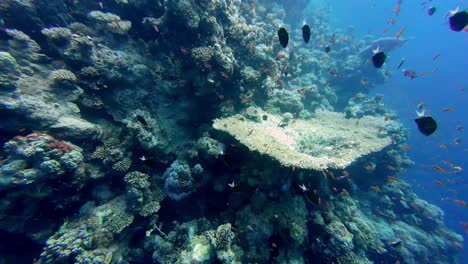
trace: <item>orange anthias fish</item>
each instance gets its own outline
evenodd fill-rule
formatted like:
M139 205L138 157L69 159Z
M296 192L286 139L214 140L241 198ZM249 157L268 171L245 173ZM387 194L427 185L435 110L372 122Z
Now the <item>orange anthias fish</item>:
M448 149L447 145L443 144L442 145L441 143L440 148L443 149L447 150Z
M445 183L444 183L440 181L434 181L434 183L438 185L440 187L445 187Z
M460 223L462 227L465 231L468 235L468 223L466 222L460 222Z
M389 183L394 183L399 181L399 179L397 177L393 176L388 176L387 179Z
M394 25L396 21L392 18L388 20L388 23L392 25Z
M451 107L447 107L447 108L442 109L442 112L450 112L454 110L455 109Z
M433 168L438 171L443 173L447 173L447 171L441 167L437 165L432 165Z
M370 186L370 188L374 191L378 192L382 192L383 191L379 188L381 187L374 185L376 186Z
M407 145L406 145L402 147L402 150L410 150L411 148L411 146Z
M461 200L455 199L454 202L459 205L465 207L467 207L468 206L466 202L463 200Z
M397 32L396 37L396 39L399 39L401 37L405 30L406 26L404 26Z
M394 13L397 17L399 13L400 13L401 9L400 5L397 5L394 10Z

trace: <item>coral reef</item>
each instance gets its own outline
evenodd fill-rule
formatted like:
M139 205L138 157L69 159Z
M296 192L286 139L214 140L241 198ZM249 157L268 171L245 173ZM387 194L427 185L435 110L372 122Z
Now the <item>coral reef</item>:
M389 52L403 46L408 40L355 36L352 29L332 29L329 24L333 11L328 7L312 8L306 1L258 0L151 0L84 1L0 0L0 145L0 263L229 263L455 263L463 239L445 227L442 210L417 197L408 185L396 176L386 177L414 164L401 147L407 144L407 132L397 115L383 104L383 95L370 96L371 90L391 77L387 68L377 70L368 63L370 52L378 46ZM21 255L7 251L8 237L30 242L34 247L20 247ZM305 17L313 30L309 45L302 42L299 17ZM290 45L284 49L278 44L277 30L282 25L290 32ZM330 52L324 52L328 39L333 41Z

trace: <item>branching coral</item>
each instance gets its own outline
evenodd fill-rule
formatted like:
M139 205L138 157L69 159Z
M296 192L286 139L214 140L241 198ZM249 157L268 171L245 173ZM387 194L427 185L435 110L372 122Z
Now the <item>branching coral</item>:
M227 132L249 148L250 150L265 154L279 161L282 165L307 169L320 170L330 168L344 168L360 157L380 150L389 145L391 141L384 131L384 118L364 117L360 119L347 119L340 113L321 111L316 112L316 117L311 120L302 120L298 119L292 120L288 123L283 122L283 117L265 112L257 108L257 113L262 119L258 122L251 121L241 115L237 115L226 118L215 119L213 125L215 129Z

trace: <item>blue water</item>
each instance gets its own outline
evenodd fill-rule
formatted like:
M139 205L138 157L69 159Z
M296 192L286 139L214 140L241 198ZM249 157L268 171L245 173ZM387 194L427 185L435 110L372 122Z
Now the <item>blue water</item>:
M465 240L464 249L459 259L460 263L468 263L468 233L461 227L460 222L468 222L468 209L456 204L453 199L468 200L467 171L460 174L443 174L433 169L431 165L443 165L442 160L446 160L465 169L467 164L468 146L466 137L468 125L468 48L468 34L464 32L455 32L450 30L445 14L458 5L465 9L468 1L432 1L429 5L438 7L434 16L429 16L420 3L429 1L403 1L400 14L396 17L393 11L398 1L381 1L359 0L349 1L331 0L334 13L333 27L342 28L352 25L357 35L370 34L385 37L393 37L401 27L406 26L403 37L412 39L406 45L390 54L386 67L392 71L392 76L385 85L378 87L374 91L385 95L385 105L395 111L408 129L410 150L407 152L416 165L400 175L412 184L415 191L419 196L443 209L448 227L463 235ZM414 123L416 106L423 101L426 109L437 120L439 127L436 133L428 137L420 134ZM405 56L406 61L402 68L412 69L419 73L428 71L428 75L412 80L403 76L396 68ZM446 187L440 187L433 182L437 180L445 183ZM455 110L443 113L442 109L450 107ZM388 22L391 17L397 22L392 26ZM454 141L458 137L463 141L455 146ZM457 131L457 126L465 127L464 131ZM439 58L433 61L435 54L440 54ZM447 149L440 148L441 144L447 145ZM387 33L382 32L387 28L391 30Z

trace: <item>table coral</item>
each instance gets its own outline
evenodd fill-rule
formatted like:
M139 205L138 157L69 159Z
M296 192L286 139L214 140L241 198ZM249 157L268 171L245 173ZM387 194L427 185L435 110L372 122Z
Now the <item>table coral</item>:
M215 119L213 125L215 129L227 132L250 149L269 156L286 166L318 170L330 168L344 168L360 157L380 150L389 145L391 141L384 131L379 131L384 128L384 118L364 117L360 119L346 119L342 114L324 111L317 111L314 119L308 120L296 119L288 123L282 123L283 117L257 109L258 115L267 117L258 122L251 121L241 115L237 115L226 118Z

